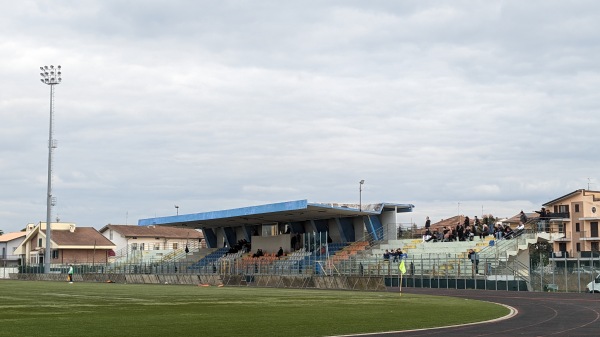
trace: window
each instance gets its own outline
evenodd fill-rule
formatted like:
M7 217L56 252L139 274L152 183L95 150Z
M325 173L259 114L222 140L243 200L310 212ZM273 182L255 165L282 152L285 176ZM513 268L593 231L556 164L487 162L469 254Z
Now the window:
M277 235L277 231L278 227L277 223L273 224L263 224L262 227L262 236L273 236Z
M591 245L591 250L593 251L597 251L595 252L599 251L599 242L592 242Z
M109 239L112 240L113 240L113 230L109 230Z
M160 250L160 243L155 243L154 246L154 250Z
M2 253L1 258L5 259L6 257L6 249L4 246L2 249Z
M579 204L575 204L574 207L574 212L578 213L579 211L580 213L580 206Z
M581 245L582 244L578 243L577 242L576 247L577 252L580 252L581 250Z
M52 250L52 259L58 259L59 257L59 250L55 249L56 250Z
M132 250L137 250L138 246L137 243L132 243L131 246Z
M38 240L38 247L42 247L43 240L44 239L40 238Z
M567 205L559 205L558 208L558 212L561 213L568 213L569 211L569 206Z
M178 243L176 242L175 241L172 245L173 248L171 249L175 250L178 249Z
M575 226L575 230L576 232L580 232L580 223L576 223Z

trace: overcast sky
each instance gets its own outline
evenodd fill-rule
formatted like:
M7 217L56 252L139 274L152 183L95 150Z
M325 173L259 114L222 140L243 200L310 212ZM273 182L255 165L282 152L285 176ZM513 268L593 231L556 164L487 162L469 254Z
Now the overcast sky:
M98 228L108 224L136 224L139 218L174 215L178 204L180 215L294 200L359 203L359 180L364 179L362 203L386 202L415 204L414 212L400 217L400 221L423 223L427 215L435 222L459 213L471 216L490 213L504 217L539 209L543 203L581 188L600 189L598 166L600 135L600 2L596 1L184 1L19 1L3 1L0 21L0 229L10 233L46 219L47 150L50 87L39 82L39 66L62 64L63 82L56 87L54 137L59 144L54 153L53 195L58 199L52 218Z

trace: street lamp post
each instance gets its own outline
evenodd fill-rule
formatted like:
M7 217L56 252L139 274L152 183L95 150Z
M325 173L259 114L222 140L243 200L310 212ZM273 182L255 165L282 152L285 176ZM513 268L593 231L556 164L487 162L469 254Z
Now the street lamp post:
M359 211L362 211L362 187L364 183L364 180L360 180L359 185Z
M62 80L61 66L59 64L56 68L52 65L40 67L41 71L41 82L50 86L50 107L49 130L48 153L48 173L47 188L46 233L46 248L44 252L44 273L50 273L51 259L51 216L53 203L52 190L52 159L53 149L57 147L53 139L53 126L54 104L54 85L60 84Z
M178 217L179 206L177 205L174 206L176 210L176 214Z

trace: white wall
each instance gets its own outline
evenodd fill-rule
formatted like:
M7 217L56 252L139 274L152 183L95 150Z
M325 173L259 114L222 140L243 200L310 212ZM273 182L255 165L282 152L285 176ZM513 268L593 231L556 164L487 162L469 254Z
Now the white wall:
M252 253L256 253L257 249L261 249L265 253L277 253L277 252L281 246L286 254L290 252L291 236L290 234L280 234L282 235L270 236L253 236L251 241L252 249Z
M0 279L8 279L10 273L18 273L18 268L6 268L0 267Z

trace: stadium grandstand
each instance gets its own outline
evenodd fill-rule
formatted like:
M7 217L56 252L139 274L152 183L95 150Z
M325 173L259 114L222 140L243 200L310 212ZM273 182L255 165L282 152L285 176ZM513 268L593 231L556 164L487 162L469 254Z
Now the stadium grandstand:
M531 216L522 229L509 236L499 237L492 234L472 237L467 240L427 240L423 229L411 223L398 223L398 214L412 212L413 204L377 203L364 205L336 203L309 203L306 199L224 210L144 219L138 220L138 227L172 227L203 232L203 239L194 246L186 244L167 254L142 254L137 251L129 254L128 259L90 266L76 265L76 276L86 280L137 283L166 283L220 285L383 290L389 287L412 287L532 291L552 290L581 291L593 276L572 273L565 268L562 275L555 272L556 261L549 260L547 252L543 250L564 237L564 218L541 219ZM53 275L21 275L13 276L26 279L48 278ZM514 226L515 217L505 220L504 226ZM453 219L446 222L449 227L457 224ZM439 228L441 224L433 224L431 228Z

